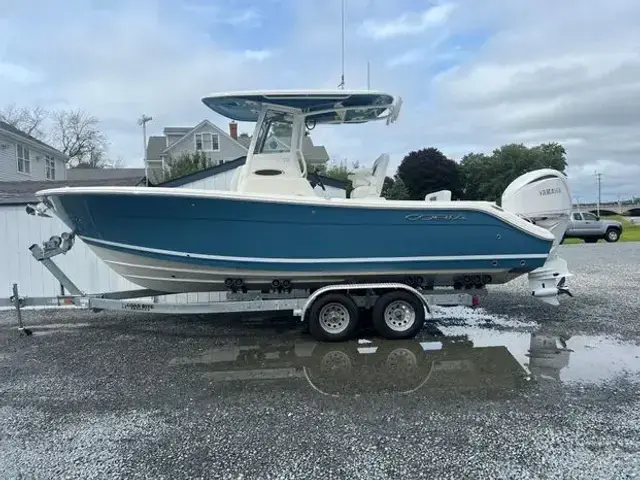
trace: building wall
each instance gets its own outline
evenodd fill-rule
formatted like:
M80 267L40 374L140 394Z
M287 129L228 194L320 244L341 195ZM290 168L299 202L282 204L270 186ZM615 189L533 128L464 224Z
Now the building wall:
M0 132L0 181L40 181L47 180L45 173L45 151L29 145L21 142L19 143L30 149L31 173L29 174L18 172L17 165L17 153L16 146L18 142L13 138L4 135ZM66 167L64 162L59 158L55 158L55 170L56 180L66 180ZM7 147L3 148L4 144Z
M233 141L219 130L212 126L205 124L176 144L170 149L169 153L172 157L177 159L184 153L195 153L195 135L198 133L203 133L207 132L217 134L219 139L219 151L206 152L210 157L214 165L220 160L225 161L233 160L246 154L246 149Z

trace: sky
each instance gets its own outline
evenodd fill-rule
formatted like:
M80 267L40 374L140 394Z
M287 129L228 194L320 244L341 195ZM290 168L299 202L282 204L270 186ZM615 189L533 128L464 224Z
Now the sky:
M468 152L489 152L506 143L536 144L553 141L562 143L567 151L569 177L574 198L582 202L595 201L597 193L596 171L602 173L602 201L640 195L640 2L636 0L393 0L345 0L345 77L347 89L367 89L367 61L370 66L370 88L404 98L398 122L318 128L312 132L314 143L325 145L333 159L369 165L382 153L391 154L390 176L406 153L432 145L457 162ZM99 118L110 143L110 157L121 158L126 166L143 166L143 136L137 120L143 113L154 118L148 125L148 134L161 134L164 126L192 126L207 118L226 130L228 120L210 111L200 99L212 92L244 90L337 88L341 73L341 0L0 0L0 105L54 108L81 108ZM251 133L251 124L241 124L240 131Z

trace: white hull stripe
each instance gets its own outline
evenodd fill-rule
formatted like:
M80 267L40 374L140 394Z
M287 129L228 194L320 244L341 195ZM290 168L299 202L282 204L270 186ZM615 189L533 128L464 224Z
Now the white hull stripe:
M548 254L515 254L493 255L471 255L449 256L423 256L401 257L328 258L271 258L227 256L189 253L130 245L82 236L80 238L89 242L119 248L136 251L188 258L222 261L254 263L296 264L321 263L379 263L402 262L421 262L454 261L497 260L543 259L547 258Z

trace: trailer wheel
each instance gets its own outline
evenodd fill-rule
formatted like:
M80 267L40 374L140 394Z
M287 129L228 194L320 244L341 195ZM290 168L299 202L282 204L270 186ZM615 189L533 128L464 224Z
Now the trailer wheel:
M401 290L388 292L379 297L374 306L372 315L374 327L379 334L385 338L390 339L405 339L415 337L422 328L425 320L425 311L424 306L420 300L412 293Z
M348 295L341 293L329 293L320 297L310 306L308 320L310 334L317 340L322 341L342 341L350 338L355 331L358 325L359 310L353 299Z

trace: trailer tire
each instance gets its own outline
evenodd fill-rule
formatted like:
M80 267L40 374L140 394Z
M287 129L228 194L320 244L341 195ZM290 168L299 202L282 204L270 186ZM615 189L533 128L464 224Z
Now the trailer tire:
M374 327L381 336L388 339L406 339L415 337L424 326L425 316L425 308L421 300L411 293L403 290L387 292L378 298L373 308L372 318Z
M358 326L359 312L358 306L350 296L343 293L328 293L315 300L310 307L308 315L308 320L309 330L312 337L319 341L343 341L349 339L354 333Z

